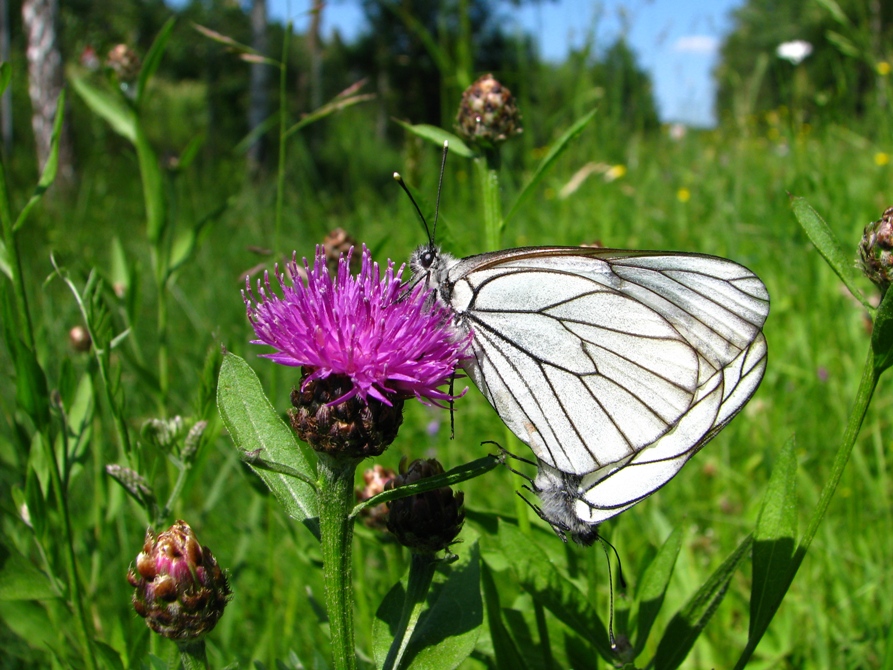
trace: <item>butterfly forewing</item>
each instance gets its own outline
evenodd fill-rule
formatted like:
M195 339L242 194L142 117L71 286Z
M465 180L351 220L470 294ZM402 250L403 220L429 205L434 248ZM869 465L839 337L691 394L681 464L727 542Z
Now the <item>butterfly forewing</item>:
M759 385L766 363L766 343L761 330L769 311L769 296L763 284L751 271L729 260L695 254L558 247L525 248L482 254L457 261L431 247L421 247L413 258L413 272L424 272L429 286L452 308L458 327L473 332L472 353L463 367L506 424L539 458L540 471L533 486L543 502L542 515L556 527L589 544L595 536L594 525L623 511L664 484L741 409Z

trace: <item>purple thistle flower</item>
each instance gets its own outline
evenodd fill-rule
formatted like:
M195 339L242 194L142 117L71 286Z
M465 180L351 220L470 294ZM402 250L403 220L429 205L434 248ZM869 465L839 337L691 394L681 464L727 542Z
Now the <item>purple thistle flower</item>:
M353 385L348 391L328 404L333 405L357 396L365 403L371 398L390 406L394 397L415 397L429 404L451 400L454 396L437 388L449 382L471 339L458 337L448 309L429 299L429 293L420 284L410 291L402 280L403 265L394 273L394 263L390 260L382 279L379 264L372 262L370 251L363 246L361 271L356 277L350 275L349 264L353 249L340 258L335 280L328 275L324 248L318 246L312 270L304 258L307 283L302 282L295 256L287 265L288 282L277 266L275 272L284 297L274 294L268 274L258 284L256 297L247 281L243 297L257 338L250 343L270 345L279 351L262 355L282 365L307 367L310 372L302 382L302 390L313 381L335 375L348 377Z

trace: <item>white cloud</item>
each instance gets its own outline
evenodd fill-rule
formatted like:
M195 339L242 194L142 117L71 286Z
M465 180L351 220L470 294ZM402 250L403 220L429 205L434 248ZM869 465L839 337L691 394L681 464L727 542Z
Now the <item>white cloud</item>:
M706 35L691 35L681 37L677 39L672 48L673 52L682 53L710 55L716 52L719 47L719 38Z

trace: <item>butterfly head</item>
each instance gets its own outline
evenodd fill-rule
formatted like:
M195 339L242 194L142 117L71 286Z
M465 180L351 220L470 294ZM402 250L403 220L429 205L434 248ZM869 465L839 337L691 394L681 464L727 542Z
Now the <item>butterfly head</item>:
M576 512L576 503L581 499L578 492L581 476L562 472L539 460L538 473L532 483L532 490L540 498L541 504L537 511L541 518L552 526L553 529L565 542L569 536L574 542L583 546L591 546L599 538L598 525L585 522Z

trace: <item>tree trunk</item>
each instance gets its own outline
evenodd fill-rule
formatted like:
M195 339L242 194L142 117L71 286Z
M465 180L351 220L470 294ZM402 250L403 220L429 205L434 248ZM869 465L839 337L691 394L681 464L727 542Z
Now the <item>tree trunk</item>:
M267 119L269 112L268 86L270 65L256 63L252 63L250 73L248 124L250 133ZM252 48L262 54L267 55L267 0L253 0L251 8L252 42ZM262 166L266 151L266 135L260 137L249 147L248 154L249 169L253 174Z
M24 0L22 7L23 23L27 38L27 56L29 76L29 93L32 105L32 126L35 138L39 168L43 169L49 156L52 136L53 124L59 96L62 90L63 78L62 60L58 45L56 22L58 14L58 0ZM65 126L60 137L58 179L64 182L71 180L73 176L71 144Z

